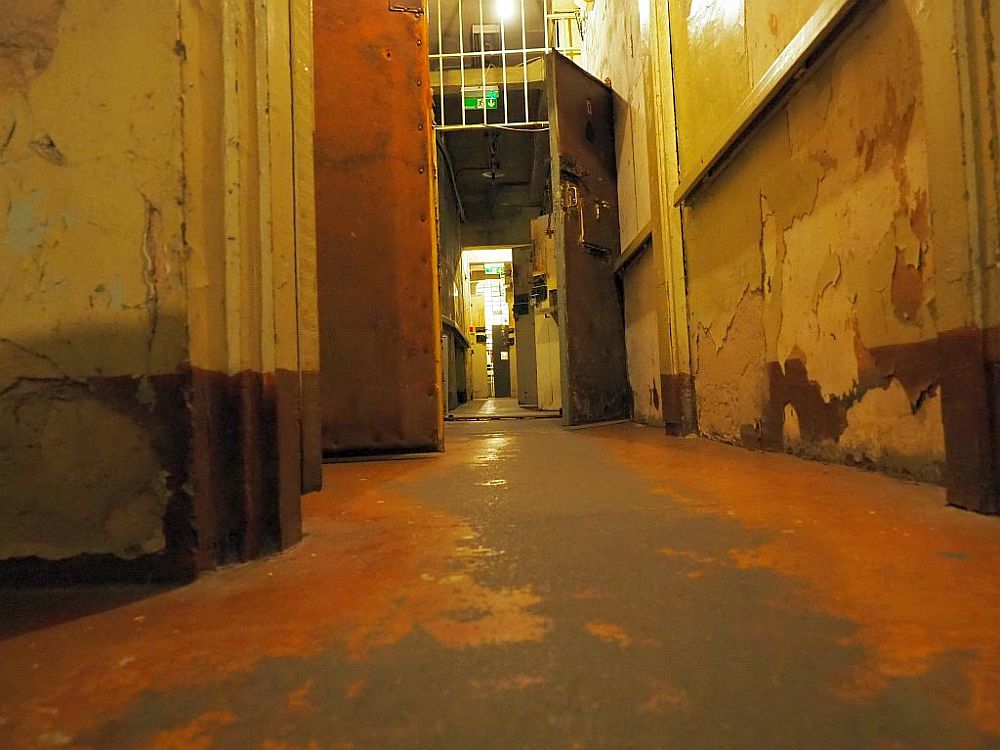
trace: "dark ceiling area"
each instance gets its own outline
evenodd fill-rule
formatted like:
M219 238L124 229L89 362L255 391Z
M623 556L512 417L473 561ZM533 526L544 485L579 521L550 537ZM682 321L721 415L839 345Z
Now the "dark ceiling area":
M526 131L522 130L491 128L485 129L450 131L440 134L454 173L456 186L465 211L467 221L495 221L522 215L526 209L537 209L541 213L547 185L549 157L548 130Z

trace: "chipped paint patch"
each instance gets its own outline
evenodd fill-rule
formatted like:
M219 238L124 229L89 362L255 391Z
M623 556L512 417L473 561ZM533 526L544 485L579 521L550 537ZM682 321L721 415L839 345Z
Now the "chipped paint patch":
M36 189L21 197L12 197L8 206L4 239L4 244L17 255L24 255L43 245L51 223L49 219L39 216L40 205L44 194L44 190Z
M315 712L315 705L310 696L310 694L316 684L316 680L312 678L307 680L299 687L292 691L286 696L285 703L286 708L289 712L299 714L309 714Z
M2 492L9 521L0 526L0 558L40 555L56 560L82 553L109 553L128 558L163 549L163 518L170 496L160 459L148 430L77 383L55 380L19 384L8 390L0 403L0 423L8 425L9 447L0 450L0 471L7 487L18 487L17 493ZM85 444L66 437L88 435ZM75 499L68 508L66 498Z
M47 630L48 657L42 662L26 644L37 639L37 633L0 642L0 659L12 674L31 674L31 680L14 685L5 682L4 715L10 710L13 737L33 737L52 728L56 718L37 714L29 708L39 701L59 707L58 728L74 735L93 727L103 715L123 709L144 692L196 686L223 678L246 674L267 657L311 657L332 649L353 664L370 659L376 650L396 644L411 634L425 633L443 646L457 650L501 644L538 642L551 631L552 621L535 610L543 599L529 587L495 588L478 582L476 572L488 557L466 551L484 548L475 529L448 514L423 508L392 481L433 475L441 464L408 461L380 465L378 481L371 481L371 467L363 463L327 466L325 485L332 490L307 496L303 511L310 516L309 537L282 556L215 572L198 583L203 595L190 600L183 589L117 609L115 617L96 620L86 638L64 639L79 623L67 623ZM285 700L306 710L310 700L308 685L299 685ZM212 728L208 720L183 729L195 742ZM135 657L126 669L107 670L122 654ZM365 686L359 682L348 697L360 697ZM294 612L296 617L275 617L274 612Z
M211 750L214 744L213 734L218 730L237 721L237 717L227 710L211 710L202 714L183 726L158 733L148 743L143 746L142 750Z
M585 629L594 637L609 643L614 643L623 648L629 648L632 644L632 640L628 633L620 626L615 624L598 621L585 622Z
M488 680L473 680L471 684L475 690L487 693L498 692L524 691L545 684L546 678L540 675L530 674L517 674Z
M852 460L862 464L871 464L915 475L940 475L945 453L945 442L940 395L936 390L914 409L905 390L898 380L893 379L887 388L869 390L847 413L847 425L838 443Z
M695 563L704 565L709 564L714 564L718 563L718 559L714 557L699 554L689 550L679 550L671 548L663 548L659 550L660 554L670 558L681 559Z
M653 679L649 682L650 692L646 700L638 706L639 713L665 714L676 711L689 710L692 706L691 699L685 691L663 680Z
M750 446L790 450L807 457L854 463L925 479L940 478L943 455L938 407L921 408L940 382L941 366L933 357L925 358L920 369L924 380L915 390L911 372L896 372L892 359L916 360L938 337L927 145L920 32L911 2L882 2L827 60L815 68L778 114L754 132L725 170L691 200L685 210L685 235L699 427L706 436ZM707 78L714 92L744 86L742 59L749 59L753 79L776 54L774 28L764 9L747 6L745 33L711 40L684 38L682 24L674 24L673 37L681 152L688 153L711 131L712 109L686 115L683 99L702 90ZM893 378L901 380L914 411L911 419L886 404L877 410L873 405L883 396L869 392L892 389ZM791 33L804 4L783 3L781 28ZM881 451L874 449L875 432L896 443ZM840 441L851 410L855 424L846 442ZM722 63L728 53L740 57L740 64ZM894 71L892 76L871 76L874 69ZM924 434L901 426L911 424L925 426ZM763 304L746 304L760 293Z

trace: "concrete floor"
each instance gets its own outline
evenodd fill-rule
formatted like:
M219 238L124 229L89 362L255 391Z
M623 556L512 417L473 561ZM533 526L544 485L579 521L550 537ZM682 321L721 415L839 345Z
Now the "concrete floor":
M448 415L450 419L461 421L469 420L496 419L558 418L560 415L558 411L543 411L536 408L520 406L516 398L491 398L470 401L460 405Z
M943 507L943 491L858 471L751 452L629 425L566 432L553 419L450 424L447 453L434 459L327 465L325 491L305 499L307 539L280 556L211 573L190 586L169 590L134 588L0 592L0 747L313 750L332 748L929 748L1000 748L1000 521Z

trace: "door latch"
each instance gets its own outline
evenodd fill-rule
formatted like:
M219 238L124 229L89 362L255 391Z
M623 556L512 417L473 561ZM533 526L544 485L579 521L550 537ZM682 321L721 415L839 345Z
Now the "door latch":
M567 210L579 206L579 191L577 185L563 183L562 207Z
M607 201L602 199L597 199L594 203L595 220L598 221L600 220L602 210L610 209L614 205Z
M417 18L424 16L424 6L422 1L418 4L402 4L393 2L390 0L388 8L389 12L397 12L413 14Z

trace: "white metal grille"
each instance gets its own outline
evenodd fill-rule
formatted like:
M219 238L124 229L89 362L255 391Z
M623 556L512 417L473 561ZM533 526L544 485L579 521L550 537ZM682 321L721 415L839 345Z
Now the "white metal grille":
M544 89L544 54L553 48L571 57L579 54L581 35L580 17L573 0L429 0L430 56L436 128L442 130L500 127L530 128L547 126L546 109L542 100Z

